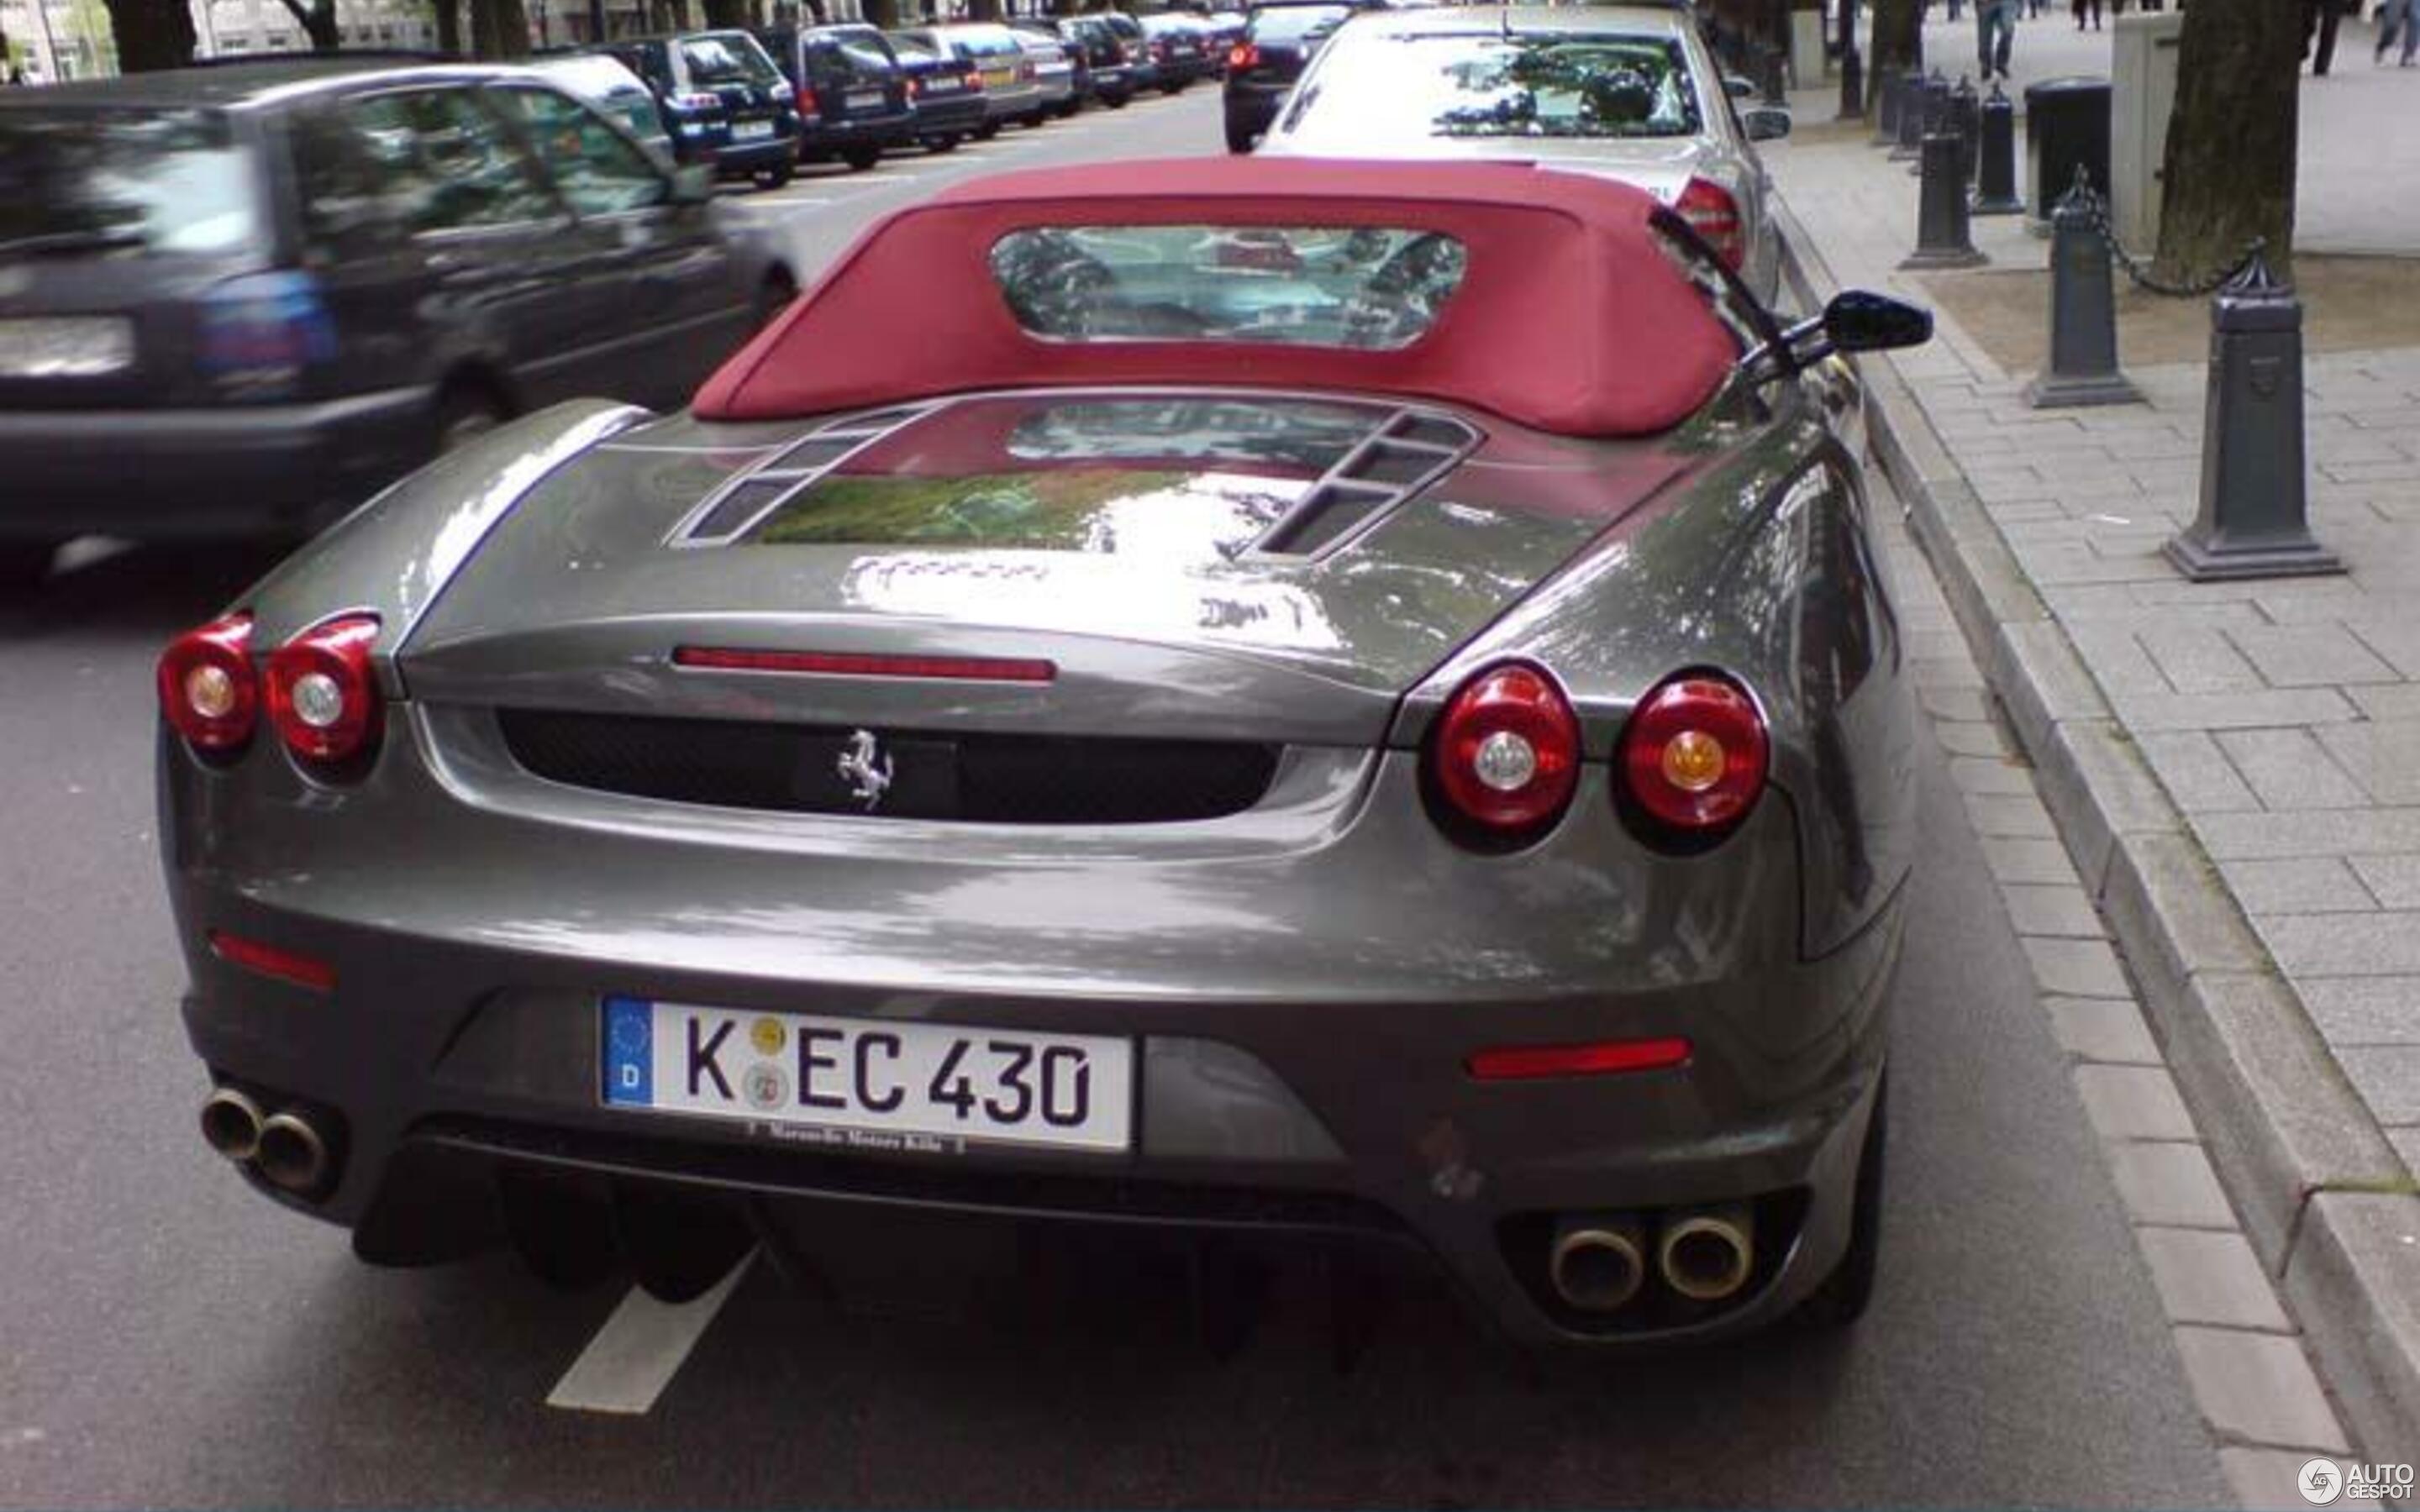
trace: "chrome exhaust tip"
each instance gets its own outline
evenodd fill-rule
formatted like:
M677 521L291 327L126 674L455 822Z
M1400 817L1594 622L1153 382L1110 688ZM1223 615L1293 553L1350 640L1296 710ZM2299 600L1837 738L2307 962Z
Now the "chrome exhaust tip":
M1754 1260L1752 1214L1746 1204L1733 1204L1676 1214L1664 1223L1658 1247L1658 1266L1664 1280L1678 1295L1700 1302L1717 1302L1736 1294L1748 1282Z
M199 1117L201 1135L213 1152L239 1165L253 1160L257 1152L264 1119L263 1111L253 1098L239 1089L225 1087L215 1089L201 1106Z
M1566 1218L1558 1224L1548 1256L1549 1278L1558 1296L1569 1306L1588 1312L1614 1312L1627 1304L1638 1293L1646 1279L1647 1262L1641 1226L1636 1218L1616 1216L1604 1218Z
M281 1189L300 1195L314 1193L323 1184L330 1168L328 1146L318 1130L304 1117L289 1110L267 1119L260 1126L255 1159L263 1177Z

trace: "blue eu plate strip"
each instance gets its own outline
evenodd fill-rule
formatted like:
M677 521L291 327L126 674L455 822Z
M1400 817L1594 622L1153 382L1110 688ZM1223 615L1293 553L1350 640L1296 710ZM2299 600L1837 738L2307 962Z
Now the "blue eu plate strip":
M603 1003L603 1100L609 1104L652 1106L652 1006L646 1001L626 997L607 997Z

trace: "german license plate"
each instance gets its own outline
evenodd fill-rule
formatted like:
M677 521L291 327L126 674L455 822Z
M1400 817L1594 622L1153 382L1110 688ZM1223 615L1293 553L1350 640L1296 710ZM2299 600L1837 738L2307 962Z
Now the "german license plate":
M1133 1049L1124 1039L757 1011L615 996L602 1001L602 1101L612 1107L741 1119L819 1138L816 1142L876 1149L949 1148L961 1141L1123 1151L1131 1146Z
M850 92L845 95L845 107L852 110L869 110L882 108L886 99L880 90Z
M757 140L771 137L774 126L768 121L744 121L735 123L732 129L733 139L738 141Z
M956 78L938 75L924 79L922 87L925 94L945 94L960 92L962 86Z
M0 319L0 376L19 378L83 378L105 376L128 368L133 361L133 336L132 323L122 318L96 317Z

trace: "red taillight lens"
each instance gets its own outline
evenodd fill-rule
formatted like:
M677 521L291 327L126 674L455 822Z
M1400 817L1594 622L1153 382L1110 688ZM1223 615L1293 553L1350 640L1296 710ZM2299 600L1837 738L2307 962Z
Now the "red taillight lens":
M1716 836L1744 819L1766 786L1770 742L1762 717L1745 690L1729 679L1706 672L1677 676L1655 688L1634 711L1621 737L1619 758L1622 792L1644 812L1669 828L1695 836Z
M347 763L373 748L380 727L380 702L369 653L380 632L380 622L373 616L351 616L329 621L295 638L271 655L266 673L270 716L288 749L301 761L326 765Z
M1231 69L1251 69L1258 66L1261 60L1260 51L1255 44L1249 42L1239 42L1231 47L1228 55L1228 65Z
M962 75L962 83L965 88L971 91L979 91L985 86L981 72L971 70Z
M1580 761L1579 722L1559 689L1543 671L1526 664L1509 663L1483 671L1465 684L1441 714L1430 755L1430 772L1435 790L1454 815L1498 838L1515 838L1544 827L1562 811L1576 783Z
M1522 1080L1619 1073L1670 1069L1687 1064L1692 1055L1691 1041L1684 1038L1661 1038L1556 1046L1519 1046L1480 1051L1469 1057L1466 1067L1472 1078L1483 1081Z
M209 931L207 937L212 952L222 959L251 971L280 979L318 992L332 992L336 978L333 966L310 957L218 931Z
M251 615L238 612L179 636L163 654L157 666L157 686L163 715L178 734L196 750L228 753L247 743L257 717L258 686L250 656Z
M1681 193L1674 207L1704 241L1734 270L1741 269L1745 259L1745 233L1736 200L1729 192L1704 178L1692 178Z

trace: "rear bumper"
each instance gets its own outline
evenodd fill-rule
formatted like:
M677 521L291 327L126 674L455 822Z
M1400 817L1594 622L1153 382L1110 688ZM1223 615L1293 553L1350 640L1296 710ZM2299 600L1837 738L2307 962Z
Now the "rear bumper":
M0 474L9 480L0 513L0 539L55 539L96 532L145 539L203 538L275 532L328 509L349 506L425 460L433 451L433 388L412 387L302 405L227 406L213 409L0 412Z
M616 834L472 810L397 733L368 779L333 803L304 792L273 748L212 770L163 741L163 851L193 983L184 1014L193 1046L219 1078L341 1115L348 1148L336 1184L309 1212L359 1228L365 1255L410 1258L437 1209L489 1211L460 1170L554 1166L652 1182L928 1208L1202 1226L1356 1228L1406 1239L1437 1259L1489 1318L1526 1344L1606 1347L1726 1335L1776 1319L1822 1282L1845 1248L1856 1153L1882 1059L1897 907L1831 957L1799 961L1792 817L1779 800L1717 854L1663 872L1603 856L1614 825L1601 785L1578 802L1605 808L1537 861L1575 912L1535 918L1539 890L1437 883L1439 872L1498 873L1442 852L1404 870L1422 884L1384 899L1369 877L1371 851L1404 856L1387 813L1419 820L1403 759L1384 758L1351 834L1317 846L1200 862L1015 865L863 859L824 872L845 886L800 889L814 857L628 829ZM601 997L613 995L789 1012L1127 1038L1138 1046L1137 1144L1122 1156L973 1147L943 1152L807 1149L748 1124L606 1108L601 1103ZM1596 1321L1565 1310L1544 1288L1543 1233L1559 1212L1652 1211L1737 1199L1756 1202L1768 1255L1749 1289L1720 1307ZM1687 1067L1617 1079L1479 1084L1463 1068L1479 1048L1676 1034L1697 1046ZM328 962L337 985L322 994L239 969L199 944L214 929ZM1554 952L1589 930L1637 937L1590 965Z
M712 147L712 161L718 174L723 177L744 177L796 162L799 141L795 134L781 134L768 140L746 143L723 143Z
M1038 86L1029 85L1016 90L988 90L984 97L985 116L988 121L1015 120L1027 116L1045 107L1046 102Z
M802 131L798 145L802 152L830 151L850 147L874 146L886 147L903 145L913 139L919 124L915 113L904 112L895 115L874 117L845 118L822 117L818 125Z
M941 134L969 132L981 126L985 119L986 109L983 96L970 93L935 101L920 101L910 118L911 135L922 139Z

